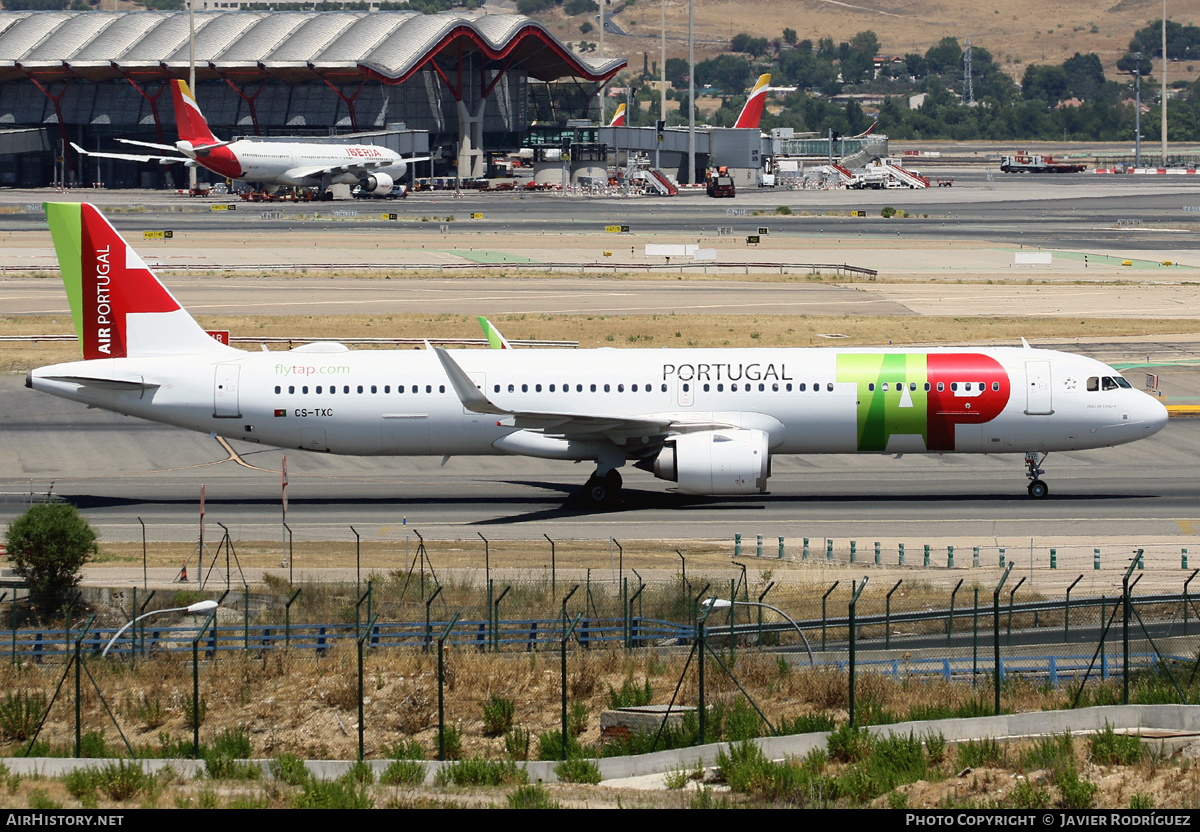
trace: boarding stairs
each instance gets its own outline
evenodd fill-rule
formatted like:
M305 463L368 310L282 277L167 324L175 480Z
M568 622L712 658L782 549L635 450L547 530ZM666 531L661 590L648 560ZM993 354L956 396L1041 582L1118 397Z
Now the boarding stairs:
M887 173L896 181L901 184L910 188L917 189L921 189L930 187L930 181L924 176L918 173L906 169L890 161L883 161L882 164Z

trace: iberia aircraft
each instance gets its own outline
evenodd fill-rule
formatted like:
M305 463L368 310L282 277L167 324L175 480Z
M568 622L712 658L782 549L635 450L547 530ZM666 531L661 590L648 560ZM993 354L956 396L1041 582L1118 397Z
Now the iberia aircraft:
M668 481L681 493L703 495L753 494L766 491L773 456L786 454L855 453L1024 454L1031 497L1043 498L1049 489L1041 477L1045 454L1118 445L1148 437L1163 428L1168 416L1161 402L1135 389L1114 369L1088 357L1031 348L855 349L812 348L509 350L355 350L336 343L312 343L283 352L245 352L219 343L204 332L102 215L89 204L47 204L46 210L84 360L39 368L27 374L27 387L113 411L223 437L289 448L353 455L519 455L597 464L583 491L586 500L599 506L617 501L626 462Z
M76 152L85 155L167 165L181 162L190 167L200 166L229 179L237 179L273 188L288 186L317 188L323 198L333 198L328 188L335 184L357 185L372 193L387 194L404 175L410 162L429 160L425 157L405 159L389 148L370 145L242 140L220 141L211 132L187 84L177 79L171 82L179 140L174 146L124 139L116 139L126 144L182 153L183 157L93 152L72 144Z
M626 125L626 104L620 103L613 117L608 126L613 127L622 127Z

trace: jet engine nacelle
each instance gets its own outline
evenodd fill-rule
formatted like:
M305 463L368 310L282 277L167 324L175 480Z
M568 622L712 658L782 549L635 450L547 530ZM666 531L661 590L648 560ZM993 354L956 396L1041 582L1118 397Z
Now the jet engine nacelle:
M706 495L764 493L770 472L769 436L765 431L754 429L723 429L685 434L667 442L654 462L653 471L657 477L676 482L680 493Z
M366 176L360 183L361 187L365 190L372 193L389 193L393 187L394 181L392 177L384 173L374 173Z

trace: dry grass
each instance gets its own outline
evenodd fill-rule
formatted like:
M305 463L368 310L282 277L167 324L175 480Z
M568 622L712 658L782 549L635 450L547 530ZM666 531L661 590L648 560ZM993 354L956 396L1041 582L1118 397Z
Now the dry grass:
M891 335L889 343L907 344L1006 342L1016 345L1020 339L1171 334L1200 332L1200 320L1011 317L723 315L495 315L492 322L510 339L577 340L583 348L606 347L785 347L881 345L880 332ZM474 316L445 314L392 315L288 316L200 316L197 321L207 329L227 329L237 337L295 337L297 345L305 340L365 337L482 337ZM81 359L75 342L0 343L0 370L23 372L38 366ZM74 334L69 317L24 316L0 320L0 332L6 335ZM272 349L286 349L286 345L270 345Z

